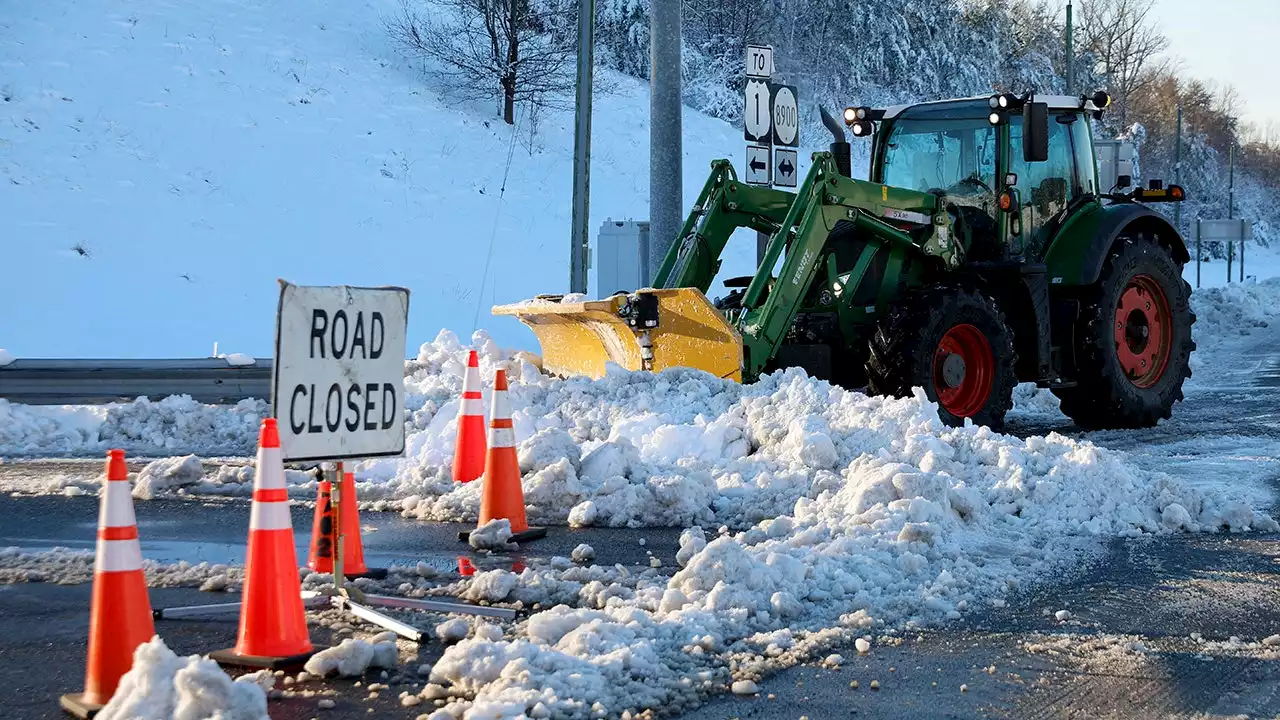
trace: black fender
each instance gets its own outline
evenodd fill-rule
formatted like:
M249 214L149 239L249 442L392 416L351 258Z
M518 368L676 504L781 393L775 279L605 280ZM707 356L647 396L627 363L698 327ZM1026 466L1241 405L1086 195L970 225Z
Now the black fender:
M1107 258L1119 237L1147 234L1169 250L1174 260L1181 264L1189 263L1190 258L1185 242L1181 235L1165 217L1145 205L1134 203L1117 203L1112 205L1098 206L1067 223L1053 242L1045 256L1045 263L1049 270L1050 281L1053 286L1077 286L1090 285L1098 281Z

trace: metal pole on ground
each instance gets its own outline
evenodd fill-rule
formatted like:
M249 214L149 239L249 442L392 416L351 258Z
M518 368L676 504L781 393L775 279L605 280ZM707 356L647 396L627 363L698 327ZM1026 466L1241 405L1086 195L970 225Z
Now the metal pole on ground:
M569 291L575 293L586 293L588 289L589 243L588 219L589 213L589 186L594 40L594 0L579 0L579 12L574 156L574 176L571 229L570 277Z
M681 0L652 0L650 4L651 35L650 182L650 230L649 277L653 279L682 225L682 112L681 87Z
M1181 184L1181 154L1183 121L1183 117L1181 105L1177 107L1177 124L1175 146L1175 157L1174 180L1175 184ZM1180 222L1181 220L1181 203L1175 203L1174 211L1175 215L1175 227L1180 234L1182 231Z

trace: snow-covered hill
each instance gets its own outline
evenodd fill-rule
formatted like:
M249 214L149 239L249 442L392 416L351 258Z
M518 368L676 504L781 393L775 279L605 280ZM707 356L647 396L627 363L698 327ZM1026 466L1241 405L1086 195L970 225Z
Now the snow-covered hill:
M432 339L442 326L469 335L477 319L503 344L536 348L535 340L516 320L490 318L491 304L567 290L573 123L569 112L541 113L532 142L526 113L514 134L487 105L454 101L393 52L382 23L400 7L394 0L309 1L213 0L198 3L51 0L6 4L0 20L0 252L6 272L0 287L0 345L18 356L205 356L218 341L221 349L270 356L278 278L309 284L402 285L411 288L410 346ZM599 72L591 185L593 236L603 220L648 217L648 87L632 78ZM685 194L690 204L706 178L709 160L743 153L737 129L689 110L685 116ZM492 262L487 280L483 275L492 237Z

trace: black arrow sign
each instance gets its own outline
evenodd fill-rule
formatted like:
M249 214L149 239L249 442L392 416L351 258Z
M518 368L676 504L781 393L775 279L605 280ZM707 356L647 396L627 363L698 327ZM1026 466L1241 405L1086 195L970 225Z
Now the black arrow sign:
M768 165L757 158L752 158L749 163L749 168L756 172L761 172L767 169Z
M778 166L778 169L781 174L785 176L791 176L795 169L791 162L787 159L783 159Z

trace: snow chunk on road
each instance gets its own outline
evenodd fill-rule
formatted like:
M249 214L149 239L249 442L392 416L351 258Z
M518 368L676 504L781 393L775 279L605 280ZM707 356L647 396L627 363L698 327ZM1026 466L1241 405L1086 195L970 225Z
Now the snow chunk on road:
M220 718L240 720L268 720L266 691L272 687L274 680L268 671L243 676L233 681L214 661L195 655L179 657L157 636L135 649L133 667L121 679L116 693L96 717L100 720L203 720L207 718Z
M454 643L466 638L470 630L470 623L460 618L455 618L443 622L437 625L435 629L435 634L440 641L447 644Z
M591 545L585 543L581 543L575 547L571 553L571 558L574 562L581 563L587 563L592 561L596 558L596 553L594 549Z
M494 519L471 531L468 537L468 541L471 547L480 550L511 550L518 549L518 544L509 542L512 535L511 525L509 519Z
M739 695L751 695L756 694L760 691L757 683L751 680L739 680L732 683L731 689L734 694Z
M339 645L322 650L311 657L304 666L305 671L317 677L323 677L335 672L341 676L349 677L362 675L370 668L394 668L398 662L398 650L392 633L382 633L368 641L360 639L348 638L342 641Z
M195 455L188 455L184 457L174 457L157 460L146 465L136 478L133 490L133 497L141 499L152 499L170 490L193 485L204 479L204 471L200 458Z

